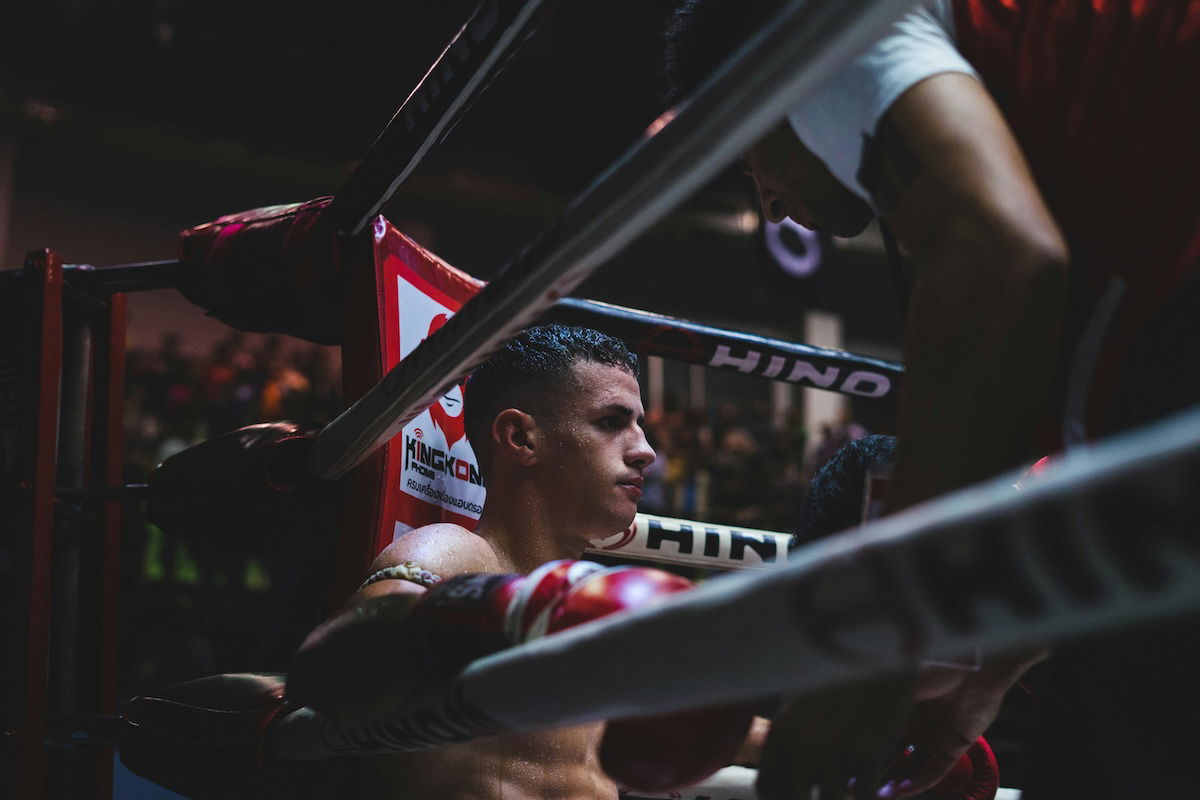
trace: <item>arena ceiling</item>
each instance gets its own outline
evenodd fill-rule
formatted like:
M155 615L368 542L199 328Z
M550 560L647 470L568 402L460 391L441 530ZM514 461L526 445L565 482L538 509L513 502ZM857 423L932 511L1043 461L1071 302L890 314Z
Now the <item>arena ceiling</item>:
M0 95L12 114L44 104L98 114L115 114L204 136L219 137L286 154L309 153L344 159L360 157L476 4L475 0L415 0L387 3L347 0L336 3L235 0L195 3L178 0L43 0L6 13L12 24L0 25ZM447 142L453 152L481 158L539 185L563 192L576 192L630 145L656 112L650 90L659 26L670 0L571 0L559 3Z

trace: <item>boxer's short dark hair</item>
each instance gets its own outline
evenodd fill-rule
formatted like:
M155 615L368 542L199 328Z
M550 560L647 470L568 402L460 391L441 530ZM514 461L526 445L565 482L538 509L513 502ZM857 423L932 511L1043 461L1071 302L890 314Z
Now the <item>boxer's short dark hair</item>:
M464 396L464 422L467 438L481 461L485 461L486 445L492 422L498 413L506 408L539 409L545 406L545 400L564 388L573 364L582 360L619 367L636 376L639 360L621 340L592 329L559 325L547 325L525 329L478 367L467 380Z

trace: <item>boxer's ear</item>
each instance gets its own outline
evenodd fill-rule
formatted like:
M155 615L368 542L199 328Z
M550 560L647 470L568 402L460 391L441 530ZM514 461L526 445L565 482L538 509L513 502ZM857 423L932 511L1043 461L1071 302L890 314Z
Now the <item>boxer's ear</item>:
M499 412L493 421L492 434L497 454L520 465L528 466L536 462L538 445L541 440L541 431L532 415L515 408L508 408Z

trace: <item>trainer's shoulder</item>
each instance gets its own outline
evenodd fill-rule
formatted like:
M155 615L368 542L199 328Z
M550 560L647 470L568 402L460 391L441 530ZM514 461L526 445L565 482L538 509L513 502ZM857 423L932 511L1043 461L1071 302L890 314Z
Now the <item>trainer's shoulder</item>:
M448 523L433 523L402 534L383 550L372 565L373 571L411 561L442 577L471 572L494 572L502 570L499 558L487 541L459 525Z

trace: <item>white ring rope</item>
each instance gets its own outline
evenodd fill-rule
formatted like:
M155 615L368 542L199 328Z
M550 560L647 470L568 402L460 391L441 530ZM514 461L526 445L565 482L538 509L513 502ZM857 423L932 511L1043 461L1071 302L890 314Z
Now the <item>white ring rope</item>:
M988 655L1132 627L1168 617L1200 613L1200 492L1200 410L1194 410L1070 455L1053 471L1021 492L1012 492L1013 476L1003 476L799 549L778 569L729 575L665 599L660 605L600 620L474 661L451 684L420 693L420 701L375 720L338 723L306 708L291 715L273 730L272 748L283 757L301 759L418 749L509 730L525 730L675 711L693 706L745 701L782 692L813 691L906 668L921 660L952 660L976 648Z
M586 552L655 562L723 570L763 569L787 562L792 535L786 533L737 527L638 513L629 529L592 544Z

